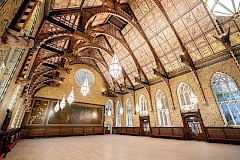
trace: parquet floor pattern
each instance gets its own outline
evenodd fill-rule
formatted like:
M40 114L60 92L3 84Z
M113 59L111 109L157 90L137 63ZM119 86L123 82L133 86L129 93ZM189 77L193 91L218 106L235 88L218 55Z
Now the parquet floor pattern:
M144 137L127 136L117 135L95 135L91 136L82 136L64 137L48 138L26 139L21 139L7 156L4 160L240 160L240 146L238 145L212 143L193 141L189 141L165 139Z

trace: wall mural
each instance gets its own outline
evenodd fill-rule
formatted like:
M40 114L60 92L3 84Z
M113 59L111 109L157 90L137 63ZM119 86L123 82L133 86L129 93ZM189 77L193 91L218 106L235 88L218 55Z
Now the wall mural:
M50 113L49 111L48 125L64 125L62 124L68 125L87 126L102 126L103 124L103 116L104 106L98 105L87 104L79 103L72 103L69 107L69 105L67 102L65 107L56 112L54 110L55 104L56 106L57 101L53 101L52 103Z
M31 113L28 121L28 125L43 125L44 120L46 113L49 101L47 100L35 99L34 103L33 104Z

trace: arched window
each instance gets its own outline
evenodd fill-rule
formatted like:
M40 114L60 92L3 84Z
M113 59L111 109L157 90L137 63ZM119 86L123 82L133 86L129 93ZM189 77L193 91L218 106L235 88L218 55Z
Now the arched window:
M121 111L120 113L121 107L122 107L120 102L118 100L117 105L117 111L116 124L117 127L121 127Z
M238 88L234 80L229 76L225 74L221 73L217 73L212 79L212 85L215 96L216 99L219 105L224 120L226 124L231 125L240 125L240 93Z
M128 128L129 127L133 126L132 121L133 121L132 117L133 119L132 106L130 99L127 99L126 103L127 109L127 122L126 120L127 124Z
M105 115L111 116L113 112L112 111L113 105L113 101L110 99L109 98L105 105Z
M161 89L157 90L156 95L156 100L157 112L159 124L159 126L170 126L171 124L170 116L169 111L167 100L166 94L161 90L159 90Z
M182 110L189 110L196 109L197 107L197 102L198 102L197 98L194 93L192 89L188 84L181 82L179 86L178 85L178 89L177 91L180 105Z
M142 94L141 94L139 98L140 112L141 115L145 115L148 114L147 104L147 100L145 96Z

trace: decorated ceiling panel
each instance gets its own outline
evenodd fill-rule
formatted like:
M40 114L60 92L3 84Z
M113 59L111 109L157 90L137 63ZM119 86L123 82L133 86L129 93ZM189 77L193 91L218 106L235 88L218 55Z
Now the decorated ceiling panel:
M79 7L82 2L83 1L85 0L55 0L54 3L53 8L56 9L61 9L70 8Z
M70 72L70 63L84 63L99 68L106 81L110 87L119 86L128 80L127 84L135 86L141 82L135 82L136 76L146 84L150 84L151 80L162 79L161 76L167 76L180 71L186 69L186 65L182 63L180 57L185 53L189 54L195 64L207 58L215 56L226 49L224 45L214 37L226 31L230 28L230 38L232 46L239 45L240 41L239 37L240 19L231 19L224 17L218 17L218 22L214 21L214 17L210 14L202 0L122 0L118 1L114 0L55 0L54 7L52 11L42 24L42 26L38 33L35 43L40 48L33 70L35 74L41 74L50 70L60 70ZM123 73L120 78L116 79L117 83L113 84L113 80L108 69L112 61L113 54L116 54L123 69ZM155 75L152 70L156 68L161 70L160 75ZM53 59L50 57L61 57L61 59ZM76 55L78 49L80 53Z

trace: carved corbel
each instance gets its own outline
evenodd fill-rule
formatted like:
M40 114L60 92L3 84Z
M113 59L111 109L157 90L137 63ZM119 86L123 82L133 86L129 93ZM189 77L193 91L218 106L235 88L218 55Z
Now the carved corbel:
M108 97L115 97L113 98L117 97L117 96L114 91L110 89L106 89L106 90L102 92L102 95Z
M6 29L6 30L2 36L1 37L0 44L1 48L0 49L3 50L9 47L14 47L22 49L31 48L34 46L34 40L32 39L26 39L22 33L15 31L11 29Z
M239 70L240 72L240 65L234 53L235 51L231 44L230 37L230 26L228 30L228 31L224 33L219 36L212 36L222 43L227 50L230 54Z
M55 81L57 81L61 84L64 80L66 78L60 77L58 77L54 76L53 79Z
M30 82L31 81L26 78L20 77L18 77L17 81L15 83L20 85L25 86L29 84Z
M67 68L60 66L58 66L57 70L62 71L64 71L68 73L69 74L70 74L70 70L71 72L72 68Z
M120 6L120 3L116 0L99 0L104 4L105 3L108 8L109 6L109 8L117 10Z

